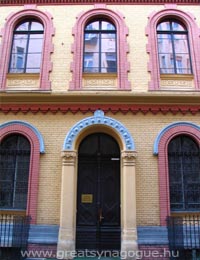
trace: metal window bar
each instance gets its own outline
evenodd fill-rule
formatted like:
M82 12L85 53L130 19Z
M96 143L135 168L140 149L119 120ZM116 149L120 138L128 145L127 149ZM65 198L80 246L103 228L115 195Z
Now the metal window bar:
M181 259L181 260L185 259L189 260L190 259L200 259L193 256L194 254L196 255L200 250L200 215L194 215L196 214L192 215L186 215L178 217L176 216L170 216L167 218L168 236L169 243L169 247L171 251L179 251L180 255L180 258L174 258L177 259Z
M169 242L172 247L178 249L178 248L191 249L200 249L200 215L186 215L188 216L178 217L171 216L167 218L169 240Z
M11 215L1 214L0 217L0 246L1 248L6 247L11 247L26 248L28 240L29 231L30 223L30 217L28 216L23 216Z

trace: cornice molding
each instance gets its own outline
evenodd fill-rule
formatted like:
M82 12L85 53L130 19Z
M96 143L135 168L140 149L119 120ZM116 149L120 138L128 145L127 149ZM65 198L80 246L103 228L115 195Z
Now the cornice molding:
M157 4L175 4L194 5L198 5L200 2L199 0L173 0L175 1L169 0L153 0L155 1L149 0L81 0L83 1L75 0L1 0L1 5L21 5L30 4L45 5L58 4L62 5L71 4L77 5L86 4L94 4L98 3L113 4L138 4L136 5L143 4L150 4L148 5Z
M73 91L66 93L37 92L39 93L25 92L15 92L0 93L0 97L1 105L6 104L44 104L82 104L168 104L174 105L178 104L183 105L200 105L200 91L192 92L178 92L170 91L172 92L160 91L156 92L156 91L144 93L142 92L113 91L109 92L103 91L104 92L98 91L89 92L83 91Z
M2 104L0 107L0 111L5 114L9 113L13 113L15 114L20 112L24 114L30 113L34 114L41 113L45 114L48 113L52 113L54 114L59 112L63 114L70 112L74 114L80 112L84 114L88 112L94 113L96 110L100 109L106 113L110 112L114 114L121 112L122 114L126 114L129 112L136 114L140 112L144 114L150 113L155 115L159 113L164 115L170 113L174 115L179 113L183 114L192 114L194 115L200 112L200 105L174 105L156 104L158 105L150 104L113 104L109 105L105 104L79 104L81 105L73 104L17 104Z

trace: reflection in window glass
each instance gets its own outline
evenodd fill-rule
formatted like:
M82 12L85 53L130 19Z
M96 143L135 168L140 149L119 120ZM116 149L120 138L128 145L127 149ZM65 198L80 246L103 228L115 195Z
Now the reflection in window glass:
M170 21L165 21L158 24L157 29L158 54L159 58L160 69L160 73L171 74L192 74L191 60L188 39L188 33L185 27L177 21L169 20Z
M9 72L12 73L39 73L40 71L41 58L43 43L43 33L44 33L42 24L36 21L32 20L28 21L26 21L17 25L14 31L13 36L13 41L11 54L10 61Z
M116 43L116 31L115 26L111 23L107 21L102 20L98 20L90 23L85 27L84 40L84 55L83 70L84 72L101 73L106 73L110 72L117 73L117 66Z

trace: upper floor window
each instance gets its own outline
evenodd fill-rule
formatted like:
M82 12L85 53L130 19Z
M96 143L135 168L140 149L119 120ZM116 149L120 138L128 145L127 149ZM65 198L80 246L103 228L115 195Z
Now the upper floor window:
M85 26L84 35L84 57L83 72L98 73L104 73L113 72L113 73L117 72L117 64L116 41L116 29L114 25L110 22L105 20L97 20L92 22L91 22Z
M130 90L131 86L127 76L130 69L130 65L128 61L128 57L129 47L127 41L128 29L125 24L125 17L120 13L110 10L104 5L99 6L97 3L93 9L81 13L77 18L77 22L73 28L74 44L72 45L73 61L71 64L72 80L70 83L70 90L78 90L82 89L95 90L107 90L105 89L113 90L117 89Z
M200 210L200 150L198 144L191 138L185 135L179 135L171 140L168 146L168 152L169 174L170 196L170 201L171 211L189 211Z
M29 171L30 157L30 144L27 138L22 135L18 134L14 134L5 138L2 142L0 148L1 163L0 180L0 188L1 186L0 195L0 208L26 210L27 199L28 189Z
M2 34L2 38L0 52L0 91L3 90L9 89L13 91L18 90L23 91L30 90L51 90L51 83L49 75L52 69L51 54L53 51L53 47L52 38L55 32L52 21L53 19L51 15L47 12L43 12L37 9L37 6L24 6L24 9L13 13L7 17L3 28L1 28ZM12 84L15 82L23 82L22 84ZM21 73L23 73L23 80L21 74Z
M147 51L149 55L148 71L150 72L151 76L149 83L149 90L174 90L179 91L192 90L190 91L200 90L200 83L199 65L200 67L199 52L200 44L197 40L200 35L198 26L196 22L196 18L191 14L187 12L184 12L175 7L172 9L171 5L166 5L164 9L157 12L153 12L149 17L149 21L146 30L146 34L148 37Z
M40 69L42 53L43 42L44 30L43 25L37 21L32 19L32 20L23 21L15 27L13 34L12 48L11 53L9 68L9 73L39 73Z
M189 48L188 35L187 29L182 24L175 20L167 20L158 24L157 29L158 52L160 68L160 74L192 74L191 57Z

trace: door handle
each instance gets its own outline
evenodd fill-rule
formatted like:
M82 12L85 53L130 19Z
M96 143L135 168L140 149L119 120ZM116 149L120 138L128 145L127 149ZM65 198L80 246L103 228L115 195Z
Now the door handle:
M102 208L100 208L99 211L99 222L101 223L104 218L104 216L102 214Z

